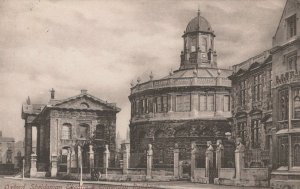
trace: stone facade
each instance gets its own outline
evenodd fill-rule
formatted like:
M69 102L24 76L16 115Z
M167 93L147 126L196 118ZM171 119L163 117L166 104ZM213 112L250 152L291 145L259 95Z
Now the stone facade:
M289 184L290 188L300 187L299 179L300 181L300 151L299 106L300 99L299 94L300 83L299 76L300 63L299 59L300 49L299 47L300 25L299 17L300 13L300 2L296 0L287 0L280 22L274 37L273 38L273 47L271 51L273 58L272 64L273 70L272 80L275 82L272 88L273 96L273 124L276 129L276 142L273 150L277 152L275 157L274 169L272 172L271 185L276 189ZM288 180L287 183L282 180Z
M272 123L272 108L273 104L272 99L272 92L271 88L272 84L272 56L268 50L239 64L233 66L234 73L229 77L232 81L232 105L233 125L232 130L234 138L240 137L245 145L247 150L251 150L255 149L266 150L271 153L275 130Z
M115 153L116 149L115 141L116 137L116 114L121 110L114 104L108 103L88 94L86 90L82 90L81 94L64 100L56 100L52 91L51 98L48 105L38 105L38 109L34 109L37 105L33 104L29 101L23 105L22 117L25 121L25 163L28 168L30 165L30 158L32 150L32 128L34 125L37 129L37 148L36 152L37 158L37 171L50 171L56 175L53 171L53 166L57 166L57 172L69 172L70 170L79 168L81 161L83 168L91 168L91 166L99 167L103 167L103 154L105 149L105 145L109 145L108 146L113 158ZM90 163L90 156L91 152L94 156L94 163ZM114 165L114 157L110 163ZM57 165L52 162L57 160Z
M300 88L299 71L300 67L299 58L299 36L300 26L299 22L300 6L300 2L296 0L287 0L278 27L274 36L272 48L242 63L233 66L233 74L229 77L232 81L232 87L233 136L242 138L247 150L251 151L259 149L268 152L269 160L269 167L272 168L270 184L274 188L292 188L300 186L299 182L300 152L300 132L299 128L300 110Z
M131 147L131 152L138 153L145 153L148 144L153 144L153 159L154 165L159 164L169 164L173 163L173 151L175 143L179 143L179 160L189 160L191 142L205 144L208 139L214 141L225 138L225 133L230 131L230 126L227 118L231 118L230 105L231 82L227 77L231 75L232 71L228 69L222 69L217 67L217 55L214 46L214 39L215 35L208 21L198 13L196 17L189 22L183 36L184 44L183 50L181 54L181 63L178 70L169 73L169 75L161 79L154 79L152 72L149 76L149 80L144 82L138 79L136 84L132 83L131 93L129 97L131 104L130 137Z

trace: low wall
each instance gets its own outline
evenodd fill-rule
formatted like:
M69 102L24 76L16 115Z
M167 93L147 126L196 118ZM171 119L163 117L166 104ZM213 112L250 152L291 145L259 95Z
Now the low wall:
M219 176L217 177L224 179L233 179L235 176L235 168L221 168L219 174Z
M235 185L246 186L253 186L268 187L269 185L269 173L268 168L243 168L241 172L241 180Z
M195 168L194 171L194 178L191 179L192 182L207 183L209 183L209 179L206 177L205 176L205 168Z
M110 174L119 174L117 175L122 174L123 174L123 170L120 168L107 168L107 173Z
M171 169L165 169L156 168L152 169L152 176L172 176L174 175L174 171Z
M146 175L146 169L144 168L129 168L128 171L128 175Z

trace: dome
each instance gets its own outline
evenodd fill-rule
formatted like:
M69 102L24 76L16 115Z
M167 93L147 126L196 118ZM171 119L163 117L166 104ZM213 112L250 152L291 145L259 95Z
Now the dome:
M213 33L213 31L209 22L203 17L199 15L198 16L192 19L188 24L186 28L186 31L184 32L188 33L197 31L204 32L208 32Z

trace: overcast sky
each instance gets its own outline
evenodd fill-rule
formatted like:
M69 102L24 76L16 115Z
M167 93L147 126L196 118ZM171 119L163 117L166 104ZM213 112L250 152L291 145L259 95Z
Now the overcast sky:
M54 0L50 1L36 0L0 0L0 84L1 88L0 99L0 130L4 130L2 135L14 137L19 140L24 138L24 122L21 118L21 106L29 95L32 103L47 103L50 97L49 89L54 88L58 99L62 99L79 94L81 88L86 88L90 94L110 102L115 102L122 110L117 116L117 129L123 137L128 127L130 116L130 105L128 99L130 92L130 82L139 76L149 74L152 69L155 79L167 75L170 69L178 69L180 62L179 56L183 45L182 35L188 22L197 14L198 4L202 14L210 23L216 35L215 43L218 56L218 66L227 67L245 60L258 53L271 47L271 42L284 7L285 0L196 0L191 1L177 0L133 0L119 1L97 0Z

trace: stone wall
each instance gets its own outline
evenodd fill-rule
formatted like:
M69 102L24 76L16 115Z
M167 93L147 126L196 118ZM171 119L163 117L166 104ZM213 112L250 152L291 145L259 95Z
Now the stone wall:
M230 132L230 127L227 120L174 120L172 121L157 121L153 122L133 123L130 124L130 138L131 152L144 152L147 148L147 146L150 142L153 146L154 160L154 164L158 163L167 164L172 164L173 158L173 152L174 144L177 143L180 151L180 160L190 160L191 142L201 143L205 144L207 140L212 140L221 139L225 137L225 132Z

